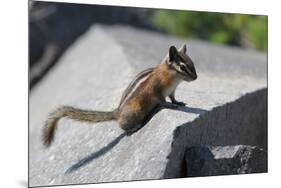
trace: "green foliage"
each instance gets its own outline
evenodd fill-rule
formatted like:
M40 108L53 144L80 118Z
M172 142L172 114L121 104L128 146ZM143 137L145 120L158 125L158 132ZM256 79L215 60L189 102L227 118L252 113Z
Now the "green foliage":
M216 13L202 12L166 10L160 10L154 12L152 16L153 21L157 27L166 31L171 34L186 37L198 38L218 43L242 46L244 47L253 48L264 51L267 50L267 16L260 16L237 14Z

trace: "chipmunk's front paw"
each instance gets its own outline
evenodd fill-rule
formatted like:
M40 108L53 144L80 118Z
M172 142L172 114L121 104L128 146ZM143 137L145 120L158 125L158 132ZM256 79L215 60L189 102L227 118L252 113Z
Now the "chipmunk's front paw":
M162 104L161 102L161 107L164 108L172 109L176 109L180 106L178 105L173 103L167 102L163 102Z
M179 106L186 106L186 103L177 101L174 101L173 104L175 104Z
M171 103L171 109L176 109L180 107L181 106L175 103Z

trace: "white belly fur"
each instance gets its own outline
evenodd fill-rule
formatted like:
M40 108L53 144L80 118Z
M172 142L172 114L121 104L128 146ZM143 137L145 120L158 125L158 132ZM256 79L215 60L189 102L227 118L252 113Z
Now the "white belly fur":
M163 96L166 97L168 96L174 91L181 81L182 80L177 79L179 80L174 81L170 86L163 90Z

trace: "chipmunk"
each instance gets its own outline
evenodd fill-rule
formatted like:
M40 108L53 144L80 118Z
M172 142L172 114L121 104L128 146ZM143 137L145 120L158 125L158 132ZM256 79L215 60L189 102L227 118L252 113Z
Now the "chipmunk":
M49 115L43 130L43 144L48 147L53 141L58 121L63 117L67 117L75 120L93 123L114 120L118 122L120 128L129 133L135 132L142 127L160 110L164 108L174 109L181 105L185 105L185 103L177 101L175 98L175 89L181 81L192 81L198 78L196 72L193 62L186 52L186 45L182 45L184 46L178 51L175 46L171 46L168 53L162 61L162 62L155 67L147 69L138 74L134 80L129 85L122 95L119 105L115 110L106 112L100 111L83 110L68 106L63 106L57 109ZM165 98L169 96L172 103L166 102Z

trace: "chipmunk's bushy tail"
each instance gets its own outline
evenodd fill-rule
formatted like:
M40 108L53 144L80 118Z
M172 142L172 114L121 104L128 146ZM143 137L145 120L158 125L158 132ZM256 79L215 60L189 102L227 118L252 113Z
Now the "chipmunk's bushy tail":
M107 112L97 111L83 110L68 106L62 106L50 114L50 115L45 124L45 126L43 130L43 143L46 147L50 146L54 138L55 132L59 119L65 117L76 120L81 121L93 123L105 121L115 120L116 118L116 111Z

